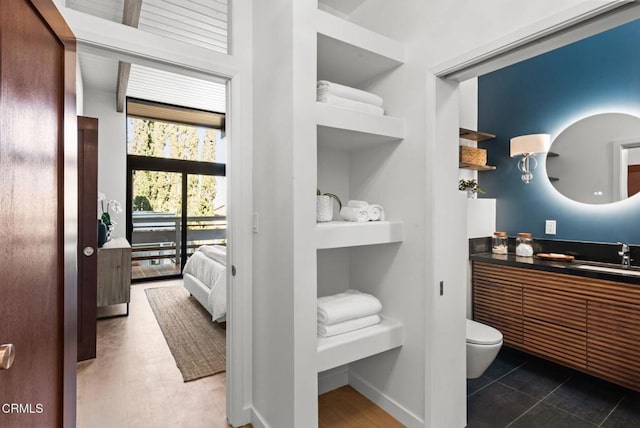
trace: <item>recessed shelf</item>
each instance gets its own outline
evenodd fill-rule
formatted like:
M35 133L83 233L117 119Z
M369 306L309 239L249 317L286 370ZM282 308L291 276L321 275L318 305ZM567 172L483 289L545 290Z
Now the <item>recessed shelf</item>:
M348 110L317 102L316 107L316 120L318 127L318 146L338 148L346 150L353 150L401 140L404 138L404 120L395 117L375 115Z
M480 171L486 171L495 170L496 168L495 166L485 165L479 165L463 162L459 162L459 168Z
M459 137L468 140L475 141L477 142L495 138L495 135L477 131L467 129L463 128L459 128Z
M333 221L324 223L318 223L316 229L316 247L320 249L339 248L399 242L403 241L403 222L397 221L351 222L345 221Z
M319 337L317 347L317 368L318 372L333 368L398 347L403 346L403 325L399 321L384 317L379 324L351 332L330 337Z
M405 60L405 48L401 43L359 26L355 24L320 10L316 10L317 38L317 75L319 80L327 80L349 86L355 87L386 71L391 70L403 64Z

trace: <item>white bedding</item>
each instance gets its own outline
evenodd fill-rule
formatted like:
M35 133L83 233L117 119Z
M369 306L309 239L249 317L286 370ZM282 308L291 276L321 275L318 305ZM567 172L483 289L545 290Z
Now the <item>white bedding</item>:
M213 252L218 256L214 259L205 255L213 253L203 246L201 247L187 260L183 273L191 275L196 278L209 289L206 305L201 300L200 302L211 314L213 320L217 320L225 316L226 312L226 266L219 261L226 262L226 258L219 258L220 250L226 252L226 247L222 246L209 246L208 249L215 247ZM185 287L189 289L187 282L185 282Z

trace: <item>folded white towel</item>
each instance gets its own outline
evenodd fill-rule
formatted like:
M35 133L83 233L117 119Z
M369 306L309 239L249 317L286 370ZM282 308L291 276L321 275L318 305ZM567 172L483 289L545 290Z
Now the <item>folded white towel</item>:
M323 337L328 337L357 330L380 323L381 319L378 314L354 319L331 325L326 325L322 323L317 323L317 335Z
M373 205L368 205L366 208L369 214L370 221L384 221L385 219L385 214L383 209L381 205L375 204L371 204Z
M340 214L343 219L347 221L356 222L365 222L370 220L369 213L366 207L361 208L349 207L341 207Z
M331 94L341 97L373 105L379 107L383 107L383 98L375 94L369 92L339 84L324 80L317 81L317 93L322 95Z
M347 292L332 296L318 298L317 305L317 312L318 322L327 325L331 325L345 321L366 316L377 314L381 311L382 306L379 300L374 296L354 290L348 290Z
M317 100L318 102L322 102L333 106L358 112L376 115L384 116L384 109L380 107L365 103L344 98L331 94L324 95L318 95Z
M349 200L347 204L348 207L361 208L363 208L370 204L367 203L369 202L357 200Z
M203 245L196 250L201 252L209 258L225 266L226 266L227 257L226 256L226 246L216 245Z

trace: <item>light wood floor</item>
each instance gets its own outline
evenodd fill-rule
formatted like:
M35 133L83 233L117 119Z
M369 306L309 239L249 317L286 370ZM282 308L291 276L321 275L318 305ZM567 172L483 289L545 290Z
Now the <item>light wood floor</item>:
M131 289L130 316L99 320L97 326L97 358L78 364L77 395L78 428L140 428L187 427L228 428L225 417L226 402L225 373L185 383L176 365L147 300L144 289L148 288L181 284L181 280L135 283ZM346 386L319 396L319 428L388 428L403 427L395 419L350 387ZM100 311L99 316L124 313L123 305Z
M319 408L319 428L403 428L401 424L382 409L378 407L372 402L349 386L345 386L319 396L318 406Z
M181 284L179 280L173 281L151 282L133 285L131 289L130 316L99 320L97 326L97 358L79 364L77 381L78 395L77 408L78 428L171 427L190 427L227 428L226 411L225 373L184 383L146 298L145 288Z

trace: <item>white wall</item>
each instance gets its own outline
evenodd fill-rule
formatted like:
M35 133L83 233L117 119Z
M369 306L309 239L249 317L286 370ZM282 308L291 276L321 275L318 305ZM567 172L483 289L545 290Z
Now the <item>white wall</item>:
M113 93L85 88L84 95L84 115L86 116L98 118L99 133L98 138L98 191L104 193L107 199L119 201L123 208L123 212L119 214L112 214L112 218L117 224L113 233L113 237L124 237L126 233L126 214L124 210L126 201L126 114L116 112L115 103L116 95ZM100 206L97 214L101 215Z
M316 168L315 129L312 112L315 102L315 36L309 13L312 9L310 3L291 0L275 0L268 2L254 2L254 159L254 210L259 213L260 231L254 236L253 309L253 355L253 402L254 412L261 416L262 423L271 427L312 427L317 425L316 322L316 251L314 247L316 175L309 172Z
M76 112L78 116L84 115L84 83L79 61L77 61L76 64Z

